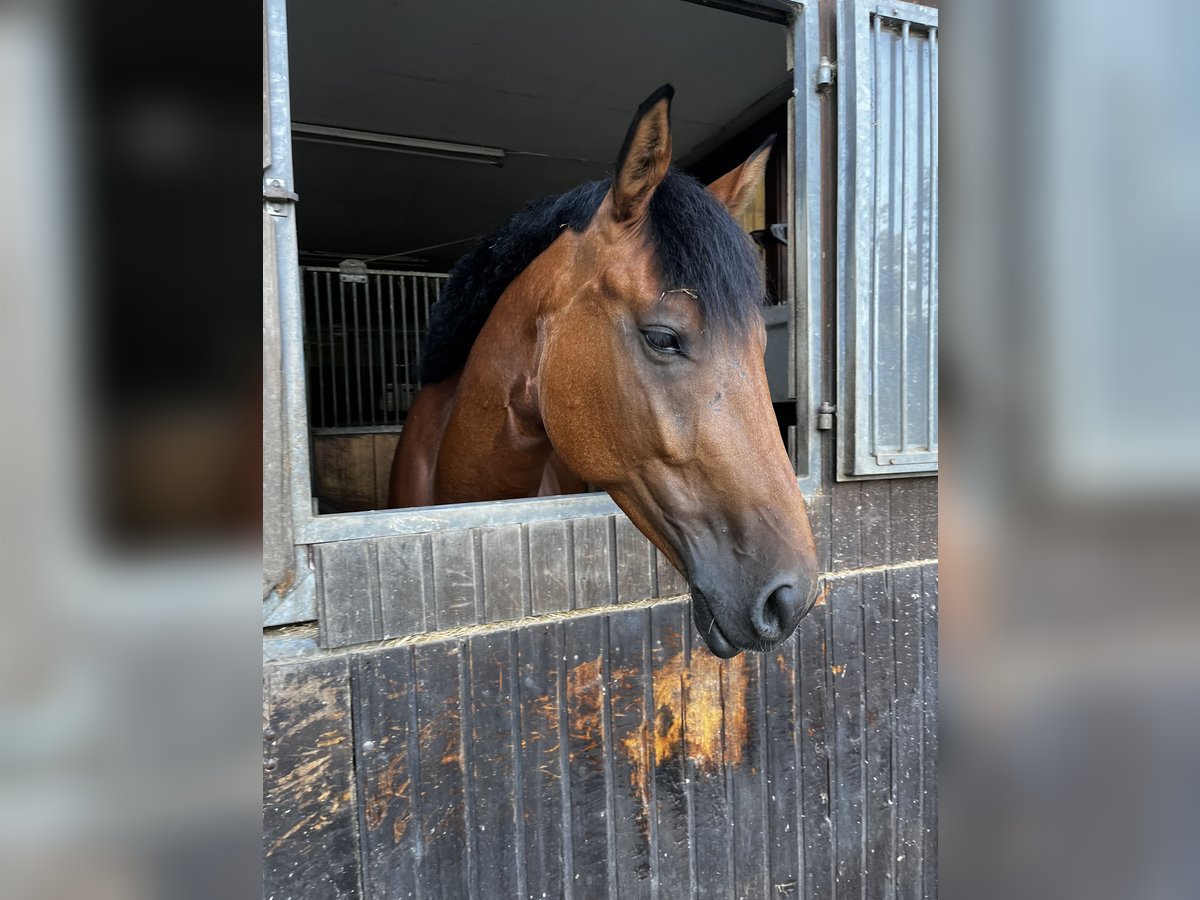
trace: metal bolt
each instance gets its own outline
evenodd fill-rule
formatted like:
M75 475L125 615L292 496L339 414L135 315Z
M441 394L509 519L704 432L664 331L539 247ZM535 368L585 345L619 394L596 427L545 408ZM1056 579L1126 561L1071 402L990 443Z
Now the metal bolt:
M268 771L272 771L276 769L278 762L277 758L269 758L264 761L264 769Z
M275 730L270 727L264 728L263 735L267 741L273 742L277 739L277 734Z

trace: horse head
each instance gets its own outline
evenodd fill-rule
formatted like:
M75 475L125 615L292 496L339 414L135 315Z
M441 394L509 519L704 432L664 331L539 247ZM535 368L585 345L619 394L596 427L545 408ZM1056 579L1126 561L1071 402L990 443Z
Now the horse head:
M764 366L765 332L761 311L764 290L753 245L734 219L754 194L765 168L771 142L707 188L671 167L670 86L663 87L642 104L624 141L610 189L586 228L559 236L530 277L555 279L537 319L537 402L552 449L577 476L604 489L690 583L695 624L712 652L725 658L746 649L769 650L790 636L815 601L818 563L805 505L775 420Z

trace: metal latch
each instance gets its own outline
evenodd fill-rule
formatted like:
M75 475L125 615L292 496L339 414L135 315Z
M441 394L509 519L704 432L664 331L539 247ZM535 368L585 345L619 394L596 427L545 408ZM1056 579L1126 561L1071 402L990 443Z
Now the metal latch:
M816 426L817 430L831 430L833 426L834 415L836 411L836 407L828 401L824 401L820 405L817 412L817 422Z
M265 182L263 189L263 197L267 204L270 215L282 217L287 217L290 213L290 206L299 200L298 194L288 189L286 183L280 179L270 179Z
M828 57L822 56L819 60L816 72L816 90L819 92L827 91L833 85L835 76L835 66L831 62Z

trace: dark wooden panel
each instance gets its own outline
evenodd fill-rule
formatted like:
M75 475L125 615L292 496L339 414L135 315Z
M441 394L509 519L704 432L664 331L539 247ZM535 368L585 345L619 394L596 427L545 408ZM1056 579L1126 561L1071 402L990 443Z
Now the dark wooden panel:
M343 657L267 667L265 671L266 707L263 837L264 843L264 896L297 899L359 897L358 795L355 789L348 661Z
M835 724L835 768L836 800L833 808L836 864L836 889L839 896L859 897L863 882L863 808L864 786L863 757L863 723L864 713L861 587L859 578L846 578L832 582L829 597L833 638L830 666Z
M813 609L799 626L801 727L801 787L802 871L805 888L801 896L825 898L833 896L833 858L832 809L834 798L832 695L829 682L832 677L829 662L831 589L818 599Z
M611 517L596 517L572 520L573 534L575 607L582 608L609 605L614 602L612 537L613 521Z
M317 547L319 594L321 601L321 639L324 646L335 647L382 638L382 615L379 605L379 590L376 543L367 541L323 543Z
M677 596L688 592L689 588L686 580L673 566L661 552L655 549L656 559L657 585L657 596L664 597Z
M564 861L570 855L564 851L564 835L569 835L569 828L564 827L563 791L565 782L562 762L565 748L561 729L558 673L563 651L560 625L523 628L516 634L519 650L519 712L521 719L521 752L518 758L524 834L526 885L528 895L537 898L562 896L565 882Z
M894 535L892 561L897 562L935 558L937 553L937 478L912 478L891 481L891 516Z
M526 614L528 602L527 597L529 586L527 563L522 525L481 529L484 611L484 621L495 622L519 618Z
M765 725L763 655L755 653L742 655L722 665L722 704L724 709L726 754L731 793L733 884L735 897L769 897L767 876L769 872L765 744L763 733Z
M564 644L568 658L565 673L565 702L570 714L568 720L568 768L572 848L573 890L579 897L601 897L607 895L609 888L608 852L610 821L607 796L606 761L609 749L606 722L606 684L602 646L606 621L602 616L571 620L565 624Z
M617 597L619 603L648 599L654 596L653 546L625 516L616 516L616 541Z
M378 494L374 434L314 435L312 442L312 456L314 495L322 500L327 507L339 512L361 511L376 508Z
M477 864L474 868L473 896L516 897L524 894L522 835L518 835L513 716L513 662L509 635L503 632L473 637L470 642L470 724L468 754L471 771L473 821Z
M648 716L650 610L617 612L609 617L610 675L608 682L611 713L613 759L612 768L612 785L615 846L617 896L622 898L651 897L657 852L656 819L654 815L654 784L652 772L652 733Z
M425 645L415 648L417 715L417 747L420 776L417 793L424 852L418 863L418 876L427 890L433 888L448 897L469 897L473 865L466 815L467 791L462 733L463 717L460 677L463 655L462 645L458 642Z
M896 875L898 887L908 896L919 896L922 876L921 856L924 838L922 770L923 758L922 708L924 702L922 676L922 578L919 568L896 570L891 574L895 617L895 700L896 721L892 737L895 748L894 790L896 797Z
M536 615L569 609L571 605L572 580L570 576L570 523L562 521L532 523L528 526L530 547L530 571L532 594L532 613Z
M937 763L939 746L938 741L938 570L936 566L926 566L921 568L923 600L921 625L922 647L922 797L923 840L920 852L922 863L924 898L936 898L938 893L938 786Z
M895 809L891 760L893 754L895 675L893 595L890 580L883 572L862 575L865 682L864 756L867 776L864 801L864 829L866 845L865 897L882 898L892 896L895 885L892 870L897 853L895 847Z
M679 898L691 896L693 864L691 858L691 801L684 743L683 684L685 677L683 637L692 628L687 605L672 604L651 608L652 714L654 765L654 790L658 838L660 898Z
M831 558L830 571L841 571L860 567L862 558L862 538L860 521L863 509L862 498L862 485L857 481L833 485L830 498L831 512Z
M417 897L416 861L424 855L417 790L422 781L417 761L416 698L413 689L413 656L410 648L397 648L386 652L355 656L353 676L358 785L362 800L363 880L368 898Z
M424 535L379 539L378 546L380 597L383 635L388 638L405 636L425 631L428 611L426 573L431 567L429 537Z
M860 563L864 567L884 565L891 561L891 482L877 481L864 481L861 485L860 503L861 507L857 521L861 536L860 541L861 554ZM853 527L852 523L845 523L843 527Z
M821 494L805 498L816 548L819 568L821 572L831 571L832 566L831 549L832 545L831 530L831 502L828 494Z
M731 814L726 736L726 726L732 731L740 723L744 727L744 710L729 710L737 717L727 722L722 701L724 669L733 668L739 680L744 681L745 658L739 655L727 665L709 652L691 627L686 636L691 642L690 650L685 642L686 675L683 680L683 716L688 778L693 807L691 847L694 855L694 896L726 898L731 895L733 874ZM736 747L741 745L742 736L730 734L731 742Z
M480 588L477 570L475 531L435 533L432 537L433 579L437 626L441 630L479 622Z
M767 779L767 870L771 889L776 897L800 897L801 892L799 852L803 823L800 818L798 761L800 734L798 694L798 639L788 641L774 653L764 658L763 685L762 696Z

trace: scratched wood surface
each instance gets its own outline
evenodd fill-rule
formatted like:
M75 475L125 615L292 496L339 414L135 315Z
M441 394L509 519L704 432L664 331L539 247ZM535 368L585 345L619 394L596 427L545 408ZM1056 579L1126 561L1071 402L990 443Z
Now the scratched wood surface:
M524 617L680 595L689 590L685 580L623 515L473 529L439 534L328 543L315 547L322 645L333 648L469 625L510 621ZM833 572L937 558L937 478L831 483L824 494L809 498L808 506L822 571Z
M772 654L719 661L704 648L682 601L641 608L588 608L565 620L405 646L371 647L267 668L274 768L267 773L266 897L493 898L855 897L936 897L936 566L906 566L835 578L796 636ZM597 532L585 539L621 544L620 532Z
M264 674L264 893L264 897L345 898L360 896L359 807L355 781L355 750L350 704L351 688L346 657L266 667Z

